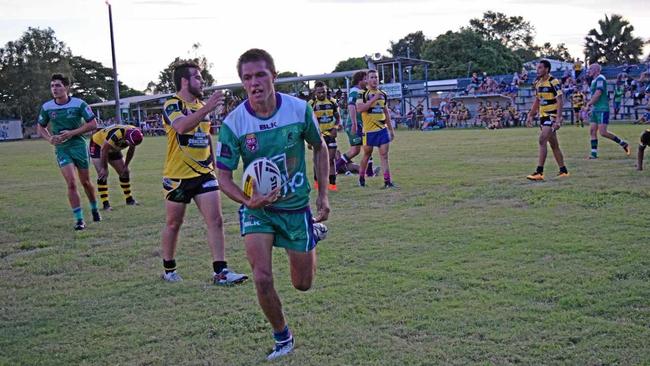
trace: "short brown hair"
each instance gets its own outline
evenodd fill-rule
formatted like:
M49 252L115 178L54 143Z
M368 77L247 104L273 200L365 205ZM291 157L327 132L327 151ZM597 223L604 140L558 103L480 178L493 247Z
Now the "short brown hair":
M57 80L61 81L64 86L66 86L66 87L70 85L70 79L62 74L60 73L55 73L51 75L51 81L53 81Z
M173 75L173 80L176 91L180 91L181 87L181 79L184 78L189 81L190 77L190 73L189 70L193 68L200 70L199 66L196 62L192 61L185 61L177 63L175 66L174 64Z
M254 62L259 61L265 61L267 67L272 74L277 75L276 71L274 61L271 55L266 51L262 49L250 49L243 53L239 58L237 64L237 71L240 78L241 78L241 68L244 63Z
M353 85L357 85L367 76L367 72L366 70L362 70L354 73L352 77L352 83Z

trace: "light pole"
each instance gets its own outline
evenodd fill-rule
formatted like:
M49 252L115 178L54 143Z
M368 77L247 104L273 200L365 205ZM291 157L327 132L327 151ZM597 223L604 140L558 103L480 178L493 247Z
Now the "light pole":
M107 0L105 2L108 7L109 19L110 32L111 44L112 60L113 70L114 83L115 105L115 122L119 124L121 120L119 88L119 83L117 74L114 41L114 36L112 18L112 10L110 2Z

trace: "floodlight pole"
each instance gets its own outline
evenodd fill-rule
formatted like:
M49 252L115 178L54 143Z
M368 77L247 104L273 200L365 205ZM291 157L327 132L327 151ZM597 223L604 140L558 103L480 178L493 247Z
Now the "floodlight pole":
M119 88L119 83L117 74L114 41L114 37L112 17L112 10L110 2L107 0L105 2L108 7L109 19L110 32L111 44L112 60L113 70L114 83L115 105L115 122L120 124L121 120Z

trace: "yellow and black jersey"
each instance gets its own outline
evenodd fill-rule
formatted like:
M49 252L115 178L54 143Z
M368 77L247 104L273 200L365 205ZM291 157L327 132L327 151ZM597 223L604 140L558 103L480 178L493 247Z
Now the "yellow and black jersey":
M371 106L367 111L361 113L363 125L363 133L377 131L386 128L385 122L387 117L384 110L387 104L388 100L387 94L384 91L376 89L368 89L359 94L356 103L358 105L364 103L366 103L373 98L376 94L380 94L380 96Z
M126 132L131 129L136 129L136 127L128 125L113 125L101 129L94 133L91 138L93 142L101 147L106 142L115 150L122 150L128 147L126 136Z
M584 102L585 98L584 94L580 92L576 92L572 94L572 107L578 109L576 108L581 108L584 106Z
M557 110L561 108L559 105L558 107L556 97L562 95L562 92L560 82L552 76L549 75L546 79L537 79L534 84L536 95L539 101L539 107L540 117L557 116Z
M309 101L309 105L312 107L315 116L319 124L320 131L325 136L330 136L332 129L336 128L336 122L339 117L339 112L337 103L334 99L326 98L322 101L315 98Z
M478 107L477 111L479 116L485 116L487 112L487 111L486 107L482 106L481 106L479 107Z
M487 115L493 115L494 113L494 107L490 105L488 105L485 109Z
M175 179L187 179L214 172L214 166L211 148L210 122L206 119L200 122L194 129L183 134L178 134L172 125L181 118L197 111L205 105L199 100L189 102L181 99L178 95L174 94L164 103L163 112L163 124L167 137L167 150L163 173L164 177Z

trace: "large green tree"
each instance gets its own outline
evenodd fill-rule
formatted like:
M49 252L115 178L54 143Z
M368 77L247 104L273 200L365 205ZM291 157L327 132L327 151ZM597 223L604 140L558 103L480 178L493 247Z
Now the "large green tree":
M537 47L538 56L541 57L554 59L562 61L572 61L573 59L570 54L564 43L560 43L555 46L548 42L545 42L541 47Z
M614 14L598 21L599 27L590 30L585 38L585 53L589 62L592 63L597 62L603 64L611 64L638 63L641 55L644 42L641 38L633 36L634 27L620 15Z
M427 40L425 36L421 30L416 32L410 33L396 42L390 41L391 47L387 50L391 55L393 57L408 57L417 59L421 59L421 54Z
M98 62L87 59L80 56L72 56L69 61L72 69L72 77L71 94L84 100L90 104L103 101L115 99L113 71ZM142 92L130 88L120 81L118 85L121 98L143 94Z
M488 11L484 13L482 18L475 18L470 20L470 29L489 40L496 40L500 42L505 46L513 50L522 49L528 49L534 47L533 42L535 34L535 28L521 16L509 16L499 12Z
M353 57L342 61L338 62L333 72L352 71L354 70L365 69L368 67L366 62L363 57Z
M71 94L92 103L107 100L114 99L114 94L112 70L94 61L72 55L65 43L57 39L52 29L29 28L18 40L9 42L0 50L0 116L21 119L25 125L29 126L35 123L40 105L45 101L51 98L49 87L50 78L52 73L62 73L70 76L72 82L71 89ZM122 96L138 95L142 93L120 83L120 92Z
M39 107L43 102L51 97L49 89L49 81L52 73L59 72L71 75L71 68L68 60L71 54L67 46L56 38L52 29L39 29L30 27L18 40L9 42L0 50L0 111L3 116L20 119L28 126L34 124L39 111Z
M520 70L522 62L520 58L510 49L497 40L488 40L482 35L470 29L462 29L457 32L450 31L440 35L434 40L427 43L422 52L423 59L434 62L430 67L430 78L434 79L449 78L464 76L470 71L484 71L490 74L505 74Z

